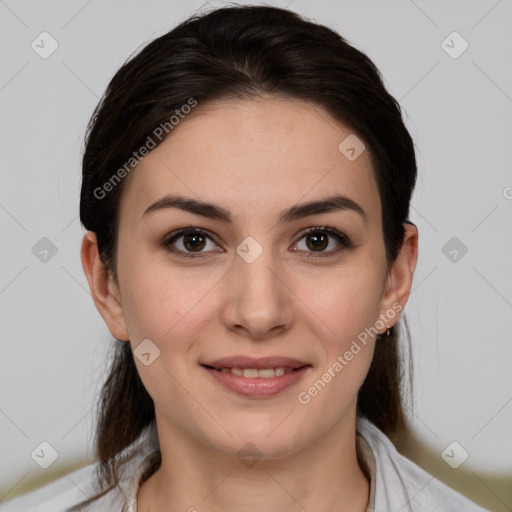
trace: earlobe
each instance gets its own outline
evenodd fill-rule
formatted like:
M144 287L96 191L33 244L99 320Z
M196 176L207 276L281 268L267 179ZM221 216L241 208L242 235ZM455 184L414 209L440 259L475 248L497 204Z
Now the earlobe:
M112 335L119 340L128 341L129 337L124 317L119 289L112 276L111 272L107 271L100 257L95 233L91 231L87 231L82 240L81 253L82 264L96 308L104 320Z
M398 255L389 272L386 283L386 287L382 302L382 306L383 310L381 314L395 319L389 321L388 326L392 327L398 319L395 313L404 309L410 295L414 273L416 267L418 252L418 231L416 226L411 223L405 223L404 226L405 231L403 244ZM393 311L392 315L385 315L389 311Z

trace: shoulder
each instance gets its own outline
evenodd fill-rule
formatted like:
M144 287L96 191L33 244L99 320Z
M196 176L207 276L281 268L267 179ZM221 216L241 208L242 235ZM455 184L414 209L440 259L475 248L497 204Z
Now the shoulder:
M386 512L390 510L400 510L404 512L430 512L434 509L438 512L485 512L486 510L475 504L428 473L399 453L386 435L365 418L357 418L357 431L366 440L373 452L376 464L375 487L375 507L374 512Z
M70 508L97 494L96 479L96 473L99 463L94 462L60 478L38 489L4 503L0 503L0 512L65 512ZM105 510L121 510L126 497L127 490L132 477L137 469L150 453L159 448L156 430L154 425L145 431L139 440L127 450L128 458L121 472L121 478L118 486L82 509L82 512Z

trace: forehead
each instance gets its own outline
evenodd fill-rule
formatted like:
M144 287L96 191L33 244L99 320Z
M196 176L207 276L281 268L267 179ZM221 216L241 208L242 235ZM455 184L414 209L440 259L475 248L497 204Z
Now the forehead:
M360 204L371 218L380 221L380 202L369 153L366 149L355 159L347 158L355 153L345 151L352 146L358 152L362 147L350 129L333 118L327 111L316 105L297 100L269 97L252 100L227 100L197 106L192 113L184 117L161 144L142 159L125 184L121 204L121 218L139 219L149 204L166 194L176 194L218 204L233 211L235 218L243 215L264 217L276 213L293 204L322 198L328 195L343 194Z

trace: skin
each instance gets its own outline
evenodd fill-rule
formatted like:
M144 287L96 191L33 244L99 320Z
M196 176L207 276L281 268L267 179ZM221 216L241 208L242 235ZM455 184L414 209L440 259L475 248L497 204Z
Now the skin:
M306 406L298 402L298 393L307 390L351 345L354 339L395 305L406 306L417 258L418 233L414 226L406 224L406 237L400 253L389 273L386 264L380 201L367 150L351 162L337 148L351 131L317 106L278 97L200 104L163 142L146 156L126 181L121 201L117 262L118 282L102 267L94 233L86 232L80 255L96 306L114 337L129 341L134 349L147 337L160 349L160 356L147 367L135 358L142 381L154 401L162 458L161 468L142 484L138 496L139 511L207 510L212 511L311 510L365 511L370 486L356 460L356 395L368 371L376 341L375 336ZM236 354L255 356L278 355L298 358L312 365L301 382L268 399L243 397L223 388L198 363ZM168 193L218 204L232 213L232 224L172 208L141 216L148 206ZM331 196L335 192L349 197L365 209L367 220L352 210L337 210L287 222L279 221L281 211L294 205ZM167 234L192 226L211 232L212 240L205 239L200 258L178 257L160 244ZM344 249L332 236L322 258L304 232L307 228L327 225L348 236L356 247ZM238 245L250 235L264 250L256 260L249 264L235 252ZM249 468L236 455L247 442L255 444L263 457ZM193 251L181 237L173 244L177 249ZM379 330L380 334L397 323L398 314Z

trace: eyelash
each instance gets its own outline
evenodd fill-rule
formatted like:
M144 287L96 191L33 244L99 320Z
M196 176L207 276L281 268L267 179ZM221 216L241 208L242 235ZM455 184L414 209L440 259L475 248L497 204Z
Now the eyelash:
M336 239L340 245L336 249L328 251L324 251L314 252L316 251L307 252L304 257L309 258L313 258L333 256L344 249L349 249L355 246L348 237L330 226L319 226L310 228L304 231L296 243L308 235L314 233L325 233ZM163 240L162 245L165 249L176 255L186 258L193 258L204 257L202 252L195 253L187 252L173 248L172 244L180 238L188 234L198 234L204 236L215 243L207 231L199 228L188 228L177 231Z

